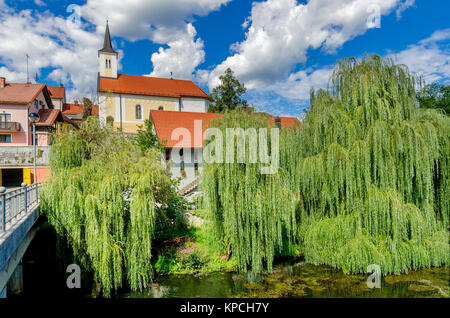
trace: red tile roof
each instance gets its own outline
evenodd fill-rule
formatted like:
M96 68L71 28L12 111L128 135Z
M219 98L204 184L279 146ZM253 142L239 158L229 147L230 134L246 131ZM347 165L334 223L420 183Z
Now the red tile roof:
M53 99L64 99L65 95L65 87L49 86L47 86L48 89L50 93L50 97Z
M171 97L175 98L186 97L195 97L209 99L209 96L192 81L151 77L118 74L118 79L99 77L99 92L105 92L152 96Z
M31 84L11 83L7 83L5 87L0 88L0 103L5 104L28 104L33 102L39 94L46 86L43 84Z
M53 126L53 125L60 114L60 111L56 109L42 109L38 111L40 118L39 122L36 123L36 126Z
M65 115L74 115L83 114L84 110L84 105L82 104L64 104L63 107L63 112L61 112ZM93 105L92 108L92 115L97 116L99 115L99 106L97 105Z
M211 113L186 112L172 111L167 111L151 110L151 117L155 126L157 135L161 143L167 140L166 147L171 148L175 146L180 147L192 147L193 144L196 148L202 147L203 139L203 135L194 135L194 120L202 120L202 131L204 132L210 121L221 116L221 114ZM181 137L177 140L172 140L172 133L178 128L187 128L191 135L191 140L184 140L178 145L178 141Z
M282 128L289 127L293 127L300 124L300 122L298 118L294 117L279 117L281 122L281 126ZM273 121L275 122L276 117L272 116Z
M78 129L79 127L79 125L67 117L63 115L62 114L63 121L72 125L73 126Z
M220 118L223 114L213 113L185 112L175 111L169 111L151 110L151 118L154 124L159 141L162 143L166 141L166 148L179 147L189 147L199 148L203 146L203 136L198 134L194 134L194 120L202 120L202 132L204 133L213 119ZM172 140L172 135L176 128L183 128L188 130L191 136L191 140L180 140L183 138L179 136L178 140ZM298 119L293 117L280 117L282 128L293 126L300 123ZM274 122L276 117L271 116Z
M56 121L61 122L66 122L78 128L78 125L68 118L61 113L60 110L56 109L42 109L38 111L40 117L40 121L36 124L36 126L41 127L49 127L53 126Z

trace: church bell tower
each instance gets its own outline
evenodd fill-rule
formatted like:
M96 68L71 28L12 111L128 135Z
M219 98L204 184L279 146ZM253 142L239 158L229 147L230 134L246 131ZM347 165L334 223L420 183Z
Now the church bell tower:
M112 47L109 27L108 20L107 22L104 40L104 44L102 49L98 51L99 63L99 73L101 77L112 78L117 79L118 53L114 51Z

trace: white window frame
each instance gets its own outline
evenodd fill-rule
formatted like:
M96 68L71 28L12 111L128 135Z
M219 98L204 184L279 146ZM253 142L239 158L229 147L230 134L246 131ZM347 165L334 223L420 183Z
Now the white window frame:
M12 120L12 115L9 113L0 113L0 122L11 122ZM9 115L8 121L6 117L8 117ZM1 119L4 118L4 120Z
M138 103L135 107L135 119L140 120L142 120L142 106L139 104Z

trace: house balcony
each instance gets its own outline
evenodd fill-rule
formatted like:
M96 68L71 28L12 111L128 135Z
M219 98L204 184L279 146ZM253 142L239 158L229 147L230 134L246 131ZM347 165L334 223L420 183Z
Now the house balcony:
M20 132L20 123L16 122L0 122L0 132Z

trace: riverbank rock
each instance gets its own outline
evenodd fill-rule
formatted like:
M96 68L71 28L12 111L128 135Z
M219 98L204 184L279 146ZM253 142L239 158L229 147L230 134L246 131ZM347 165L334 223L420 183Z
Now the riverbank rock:
M186 220L186 223L190 226L199 227L205 223L205 220L188 212L184 212L184 216Z

